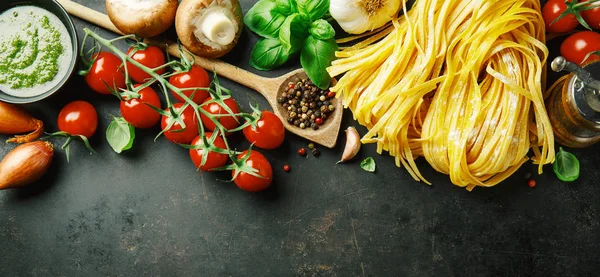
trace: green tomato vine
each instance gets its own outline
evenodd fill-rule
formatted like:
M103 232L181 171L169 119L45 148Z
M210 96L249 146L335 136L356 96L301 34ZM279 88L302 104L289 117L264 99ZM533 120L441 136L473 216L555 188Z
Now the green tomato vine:
M157 85L163 93L167 105L166 110L144 103L162 115L169 118L169 124L157 136L155 140L165 132L171 129L175 123L179 124L182 130L197 127L203 143L197 145L191 145L179 144L185 149L204 150L201 165L205 164L209 153L213 152L228 155L233 164L216 170L234 170L238 172L244 172L257 177L262 178L256 169L244 165L243 159L236 158L239 152L231 150L226 135L228 133L239 131L248 126L255 124L259 119L261 114L257 107L252 106L253 113L235 113L223 102L231 97L231 91L220 84L216 72L209 88L191 88L181 89L169 83L168 78L191 69L195 61L193 55L186 52L179 46L181 60L170 60L169 55L167 63L156 68L149 68L141 64L132 58L133 54L140 49L144 49L147 45L142 42L134 35L127 35L112 39L105 39L87 28L84 28L85 35L82 45L86 45L89 38L93 39L94 46L86 55L92 55L91 62L92 64L94 55L105 47L122 60L126 82L126 89L118 89L113 85L106 84L114 95L121 100L139 98L141 90L152 85ZM127 62L137 67L152 77L149 81L137 87L133 86L127 67ZM184 91L198 91L207 89L212 99L201 104L197 104L191 100L193 94L189 97L185 95ZM197 126L186 126L181 117L182 112L188 107L192 107L198 123ZM114 43L121 40L134 40L138 46L134 46L134 50L129 55L116 47ZM220 122L220 117L233 117L241 125L228 131ZM208 137L201 120L201 115L211 120L216 126L212 137ZM173 104L168 96L170 90L184 100L184 107L178 110L173 108ZM214 103L218 104L228 114L213 115L201 108ZM227 149L216 147L214 143L217 135L222 136ZM167 72L161 75L155 71L166 67L171 68L172 72ZM82 50L80 54L85 62L86 54ZM90 65L90 61L84 64Z

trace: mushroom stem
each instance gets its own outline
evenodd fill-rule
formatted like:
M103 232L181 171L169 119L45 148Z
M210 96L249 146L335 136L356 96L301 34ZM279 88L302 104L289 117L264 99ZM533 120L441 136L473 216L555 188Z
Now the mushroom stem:
M218 12L213 12L205 16L201 22L201 29L204 36L213 42L223 46L228 45L234 41L235 37L235 23L229 18L225 14Z

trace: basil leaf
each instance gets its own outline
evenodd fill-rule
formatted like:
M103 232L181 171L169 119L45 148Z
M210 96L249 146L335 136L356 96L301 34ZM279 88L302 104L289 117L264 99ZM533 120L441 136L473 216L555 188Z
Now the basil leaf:
M255 68L264 71L273 69L285 63L289 59L289 54L279 40L280 39L265 38L261 38L254 47L251 54L250 65Z
M360 167L364 170L370 172L375 172L376 168L376 165L374 159L371 157L367 157L366 159L361 162Z
M106 138L110 145L116 153L120 153L131 148L133 144L135 137L135 128L131 125L123 118L119 117L120 118L114 118L108 127L106 131Z
M326 21L327 20L320 19L315 21L311 24L310 30L310 34L316 38L322 40L327 40L333 38L335 35L335 31L331 24Z
M296 52L301 49L303 43L306 39L308 34L307 30L308 28L308 22L299 14L295 13L287 17L281 28L280 27L279 39L282 45L283 45L287 52L291 54Z
M329 10L330 2L329 0L297 0L297 4L298 12L303 15L307 17L312 21L322 18Z
M252 7L244 17L244 24L253 32L263 37L272 38L277 38L279 34L279 29L285 20L286 16L278 12L277 5L274 1L265 0L261 0Z
M328 89L330 84L331 78L326 69L330 65L332 61L336 59L334 52L338 50L338 46L333 38L326 40L321 40L317 39L310 35L305 42L304 46L301 53L301 63L308 76L316 86L322 89Z
M580 165L578 159L573 154L563 150L561 147L556 155L555 161L553 165L553 169L555 173L560 180L564 182L571 182L577 180L579 176L580 172Z
M277 6L276 11L284 15L288 16L292 14L297 12L296 1L294 0L276 0L275 2Z

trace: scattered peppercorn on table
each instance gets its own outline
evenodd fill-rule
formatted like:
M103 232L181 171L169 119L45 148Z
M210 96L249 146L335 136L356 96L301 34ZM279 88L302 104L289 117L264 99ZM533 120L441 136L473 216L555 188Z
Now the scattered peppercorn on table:
M120 155L113 152L101 132L89 140L96 151L92 156L82 145L72 145L70 163L58 149L48 173L32 187L0 192L1 276L572 276L595 276L600 237L598 233L600 208L597 166L600 162L600 146L582 150L571 150L581 161L581 176L577 182L567 184L559 182L549 166L540 177L534 164L524 166L503 184L490 189L476 189L470 193L451 184L447 176L437 173L420 158L416 163L432 183L431 187L414 181L406 170L397 168L392 157L376 155L375 145L363 145L356 158L346 164L336 164L342 155L345 135L341 132L336 148L329 149L315 145L288 133L282 146L267 154L273 166L273 183L265 192L253 194L242 191L226 181L232 177L226 173L202 173L194 171L186 150L161 138L154 143L155 129L137 131L135 147ZM100 130L104 130L120 110L114 99L92 92L81 77L74 76L61 92L46 100L25 107L36 117L44 121L47 130L57 130L56 118L62 106L74 100L84 100L93 104L98 112ZM296 90L297 83L292 83L288 94L280 96L279 103L289 110L290 122L300 128L317 128L331 110L327 102L333 95L324 90ZM278 76L300 67L299 63L287 64L273 72L258 72L249 66L249 56L258 37L245 28L237 47L223 59L242 68L270 77ZM232 90L243 110L250 110L248 103L255 99L262 108L268 107L267 102L248 89L222 78L221 83ZM366 157L373 157L377 164L375 173L367 173L358 166ZM366 133L346 110L341 128L356 126L361 134ZM104 12L104 1L76 0L86 6ZM81 41L84 27L96 29L90 24L74 19ZM15 145L1 144L0 155L5 156ZM241 4L244 14L256 1L242 0ZM97 29L102 37L116 37L107 31ZM122 42L119 47L124 50L129 46ZM297 154L302 147L305 155Z

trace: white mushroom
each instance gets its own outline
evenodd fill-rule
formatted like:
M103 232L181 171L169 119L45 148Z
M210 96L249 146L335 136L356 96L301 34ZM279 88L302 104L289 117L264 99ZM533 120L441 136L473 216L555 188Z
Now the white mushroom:
M241 8L237 0L183 0L178 9L175 23L178 36L182 44L191 52L199 56L210 58L217 58L226 54L232 50L237 43L243 28Z
M174 22L178 4L178 0L106 0L106 8L108 16L114 25L121 31L126 34L135 34L141 37L147 38L156 36L166 31Z

